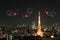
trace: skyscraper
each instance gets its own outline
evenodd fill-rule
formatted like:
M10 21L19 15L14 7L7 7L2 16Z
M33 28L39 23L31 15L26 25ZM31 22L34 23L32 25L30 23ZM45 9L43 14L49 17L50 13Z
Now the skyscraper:
M37 28L34 20L32 23L32 29L36 29Z

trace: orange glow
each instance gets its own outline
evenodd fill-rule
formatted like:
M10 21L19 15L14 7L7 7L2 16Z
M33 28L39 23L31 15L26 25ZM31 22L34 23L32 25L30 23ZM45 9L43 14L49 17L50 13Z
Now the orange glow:
M41 24L40 17L40 13L39 11L38 20L38 24L37 29L37 33L33 33L33 36L38 36L43 37L44 36L42 31L41 28Z
M41 29L41 25L40 18L40 11L39 13L38 20L38 24L37 35L43 37L43 33Z

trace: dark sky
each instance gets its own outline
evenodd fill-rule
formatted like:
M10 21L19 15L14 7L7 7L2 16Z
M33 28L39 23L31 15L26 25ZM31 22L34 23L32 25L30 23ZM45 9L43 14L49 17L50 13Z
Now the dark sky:
M48 0L42 1L44 0L39 1L41 0L18 0L20 1L16 0L12 1L11 0L5 1L6 0L2 1L4 0L0 1L0 24L19 24L27 22L26 21L27 20L32 20L28 22L30 23L33 19L34 20L36 21L35 17L36 15L36 13L34 13L31 15L32 16L27 19L24 19L20 16L22 15L14 17L7 17L5 14L6 10L9 9L18 9L19 10L19 14L21 14L20 12L23 10L25 10L27 8L32 8L36 10L34 11L38 11L39 9L43 11L46 7L48 8L56 11L56 17L52 19L56 20L54 19L60 20L59 16L60 18L60 14L59 10L60 12L60 7L59 3L60 3L59 1L55 1L55 0L54 1ZM42 19L44 22L45 19L47 22L48 18L46 19L47 18L43 16L45 15L41 14L43 15ZM49 18L49 21L51 21L51 18ZM34 19L31 17L34 16ZM43 20L43 19L44 19L44 20ZM24 20L25 20L25 21L24 21Z

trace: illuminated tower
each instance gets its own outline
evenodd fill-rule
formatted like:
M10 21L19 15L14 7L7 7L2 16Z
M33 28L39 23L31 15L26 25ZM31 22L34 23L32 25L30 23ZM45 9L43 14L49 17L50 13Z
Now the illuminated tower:
M40 16L40 12L39 10L38 17L38 22L37 31L36 35L43 37L43 34L41 26L41 22L40 19L41 21Z

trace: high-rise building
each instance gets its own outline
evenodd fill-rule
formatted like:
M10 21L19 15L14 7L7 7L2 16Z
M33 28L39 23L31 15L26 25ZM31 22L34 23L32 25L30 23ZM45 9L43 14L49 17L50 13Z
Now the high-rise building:
M38 29L37 28L34 20L32 23L32 27L30 28L34 29Z

